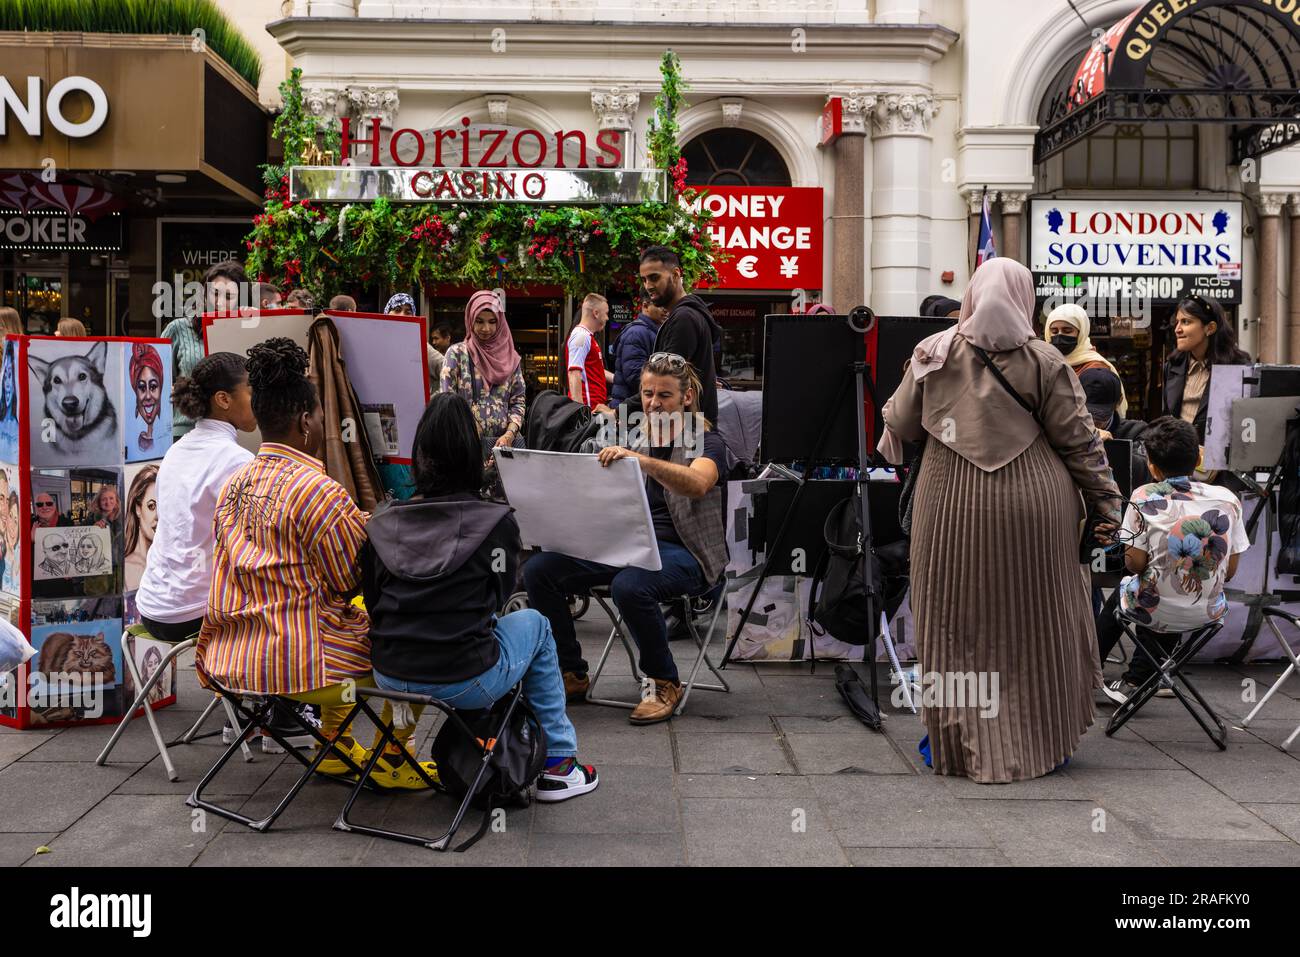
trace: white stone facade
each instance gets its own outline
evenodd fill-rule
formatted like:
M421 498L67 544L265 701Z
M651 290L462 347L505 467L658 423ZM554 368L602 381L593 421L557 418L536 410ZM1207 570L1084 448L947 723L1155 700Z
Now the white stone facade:
M713 128L754 130L772 143L789 168L792 185L824 187L826 224L822 290L854 288L835 273L861 273L855 292L882 313L911 313L930 292L959 297L969 276L972 218L988 188L1001 252L1004 227L1026 247L1025 202L1052 185L1050 169L1035 168L1033 150L1040 104L1055 74L1087 49L1092 28L1106 28L1134 10L1136 0L1076 0L1086 25L1065 4L1013 0L294 0L269 30L303 71L313 110L356 114L358 101L399 127L426 129L460 123L461 118L551 129L630 129L635 163L645 162L645 128L659 84L658 59L667 47L679 53L690 88L681 122L683 141ZM1222 127L1203 134L1197 188L1168 198L1238 198L1257 216L1257 198L1300 194L1300 148L1267 156L1247 184L1228 163ZM818 146L819 116L828 96L844 97L844 131L866 139L861 153ZM1253 349L1260 306L1253 279L1255 239L1246 237L1244 301L1239 309L1245 345ZM861 261L834 248L850 222L859 220ZM860 177L861 208L835 200L847 170ZM1279 316L1287 315L1286 289L1275 290ZM1162 193L1132 191L1131 196L1158 200Z

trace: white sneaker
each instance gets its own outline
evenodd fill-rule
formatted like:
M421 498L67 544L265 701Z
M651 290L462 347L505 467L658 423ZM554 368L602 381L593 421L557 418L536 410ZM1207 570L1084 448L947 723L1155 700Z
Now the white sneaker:
M1105 683L1102 689L1103 693L1113 702L1118 705L1124 705L1137 690L1137 687L1124 679L1120 678Z
M599 784L599 777L594 766L580 764L575 760L573 767L566 775L560 775L543 772L538 781L536 798L539 802L548 803L563 801L595 790Z

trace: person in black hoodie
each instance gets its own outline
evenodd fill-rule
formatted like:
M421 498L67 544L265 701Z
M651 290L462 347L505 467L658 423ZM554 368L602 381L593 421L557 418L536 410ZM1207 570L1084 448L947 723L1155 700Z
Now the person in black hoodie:
M669 353L681 356L688 360L698 375L702 387L699 410L711 423L718 422L718 410L715 359L715 346L721 340L722 328L712 317L708 305L699 297L684 290L680 259L674 251L664 246L650 246L640 256L640 273L645 294L654 305L667 309L669 314L656 333L652 353ZM634 392L628 397L629 412L640 409L640 395Z
M510 506L480 499L484 463L471 407L455 392L434 395L419 422L414 441L414 498L380 504L367 524L367 542L361 554L363 596L370 616L371 660L376 683L380 688L433 696L458 709L486 709L522 680L525 698L536 714L547 740L547 765L538 785L538 801L559 802L594 790L599 782L595 768L576 762L577 735L566 713L564 688L550 623L534 609L496 617L515 584L521 540Z

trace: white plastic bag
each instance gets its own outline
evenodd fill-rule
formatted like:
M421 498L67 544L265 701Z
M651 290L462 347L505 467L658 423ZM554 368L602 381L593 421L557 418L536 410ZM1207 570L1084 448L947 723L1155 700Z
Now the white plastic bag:
M4 675L20 666L37 653L27 640L23 633L5 619L0 618L0 675Z

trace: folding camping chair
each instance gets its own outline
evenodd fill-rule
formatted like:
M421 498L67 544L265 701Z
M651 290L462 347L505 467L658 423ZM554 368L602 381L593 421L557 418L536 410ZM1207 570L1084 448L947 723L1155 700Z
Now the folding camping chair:
M693 689L724 692L731 691L728 684L707 654L725 604L725 579L701 596L678 596L669 603L678 606L678 613L696 644L698 652L683 686L682 696L673 714L681 715ZM590 594L612 623L612 628L596 667L591 673L586 699L590 703L614 707L635 708L639 702L597 697L595 693L597 684L616 640L621 640L635 677L639 682L644 678L637 664L637 649L623 626L622 616L612 604L611 586L598 586L590 590ZM697 680L701 667L706 665L719 684L706 684ZM694 620L701 614L709 616L706 630L701 634ZM712 605L700 612L695 603L705 601Z
M494 809L490 804L486 807L479 827L473 836L457 847L451 847L451 843L480 787L496 753L498 742L504 739L510 720L523 695L523 687L521 682L503 700L507 702L500 723L486 742L476 736L460 713L440 700L429 696L370 687L358 688L358 705L380 731L381 739L333 826L335 830L358 833L421 846L438 851L464 852L485 834ZM399 744L396 734L397 708L391 721L384 722L368 704L371 697L391 702L434 707L446 715L448 721L456 722L469 740L477 741L482 750L482 760L446 831L438 837L428 837L361 824L349 819L349 815L380 755L388 744ZM448 793L442 783L429 777L416 763L422 778L435 790Z
M148 695L166 673L170 665L185 651L195 647L197 643L197 635L174 644L149 679L142 682L133 654L123 653L125 665L138 691L136 697L115 728L112 735L94 763L101 766L106 764L111 753L138 709L143 707L145 717L165 768L169 781L177 781L179 777L169 755L169 746L163 739L152 709L147 702ZM214 698L191 728L176 743L190 744L198 730L223 699ZM129 627L126 634L137 639L158 640L142 624ZM228 702L224 702L232 726L237 726L233 708ZM243 747L246 761L252 759L246 743Z
M1133 658L1143 655L1153 663L1156 669L1124 704L1120 705L1113 714L1105 731L1107 736L1111 736L1127 723L1162 687L1169 688L1220 750L1226 750L1226 727L1215 711L1182 672L1183 666L1222 629L1222 621L1215 621L1186 634L1167 658L1159 647L1151 647L1142 637L1138 628L1141 623L1117 607L1116 616L1124 632L1134 644ZM1204 713L1204 718L1193 706L1184 691L1191 695ZM1206 718L1214 724L1215 729L1211 730Z
M1292 674L1300 670L1300 658L1278 628L1274 618L1280 618L1300 629L1300 619L1295 615L1280 608L1269 606L1262 610L1263 618L1273 632L1279 645L1290 659L1290 663L1278 679L1269 689L1245 718L1241 721L1242 727L1246 727L1272 696L1287 680ZM1282 750L1287 750L1300 734L1299 725L1282 744Z
M293 698L227 689L209 675L208 680L223 701L238 716L232 715L232 722L237 731L236 739L198 783L186 801L188 807L202 809L260 832L267 831L312 777L323 760L331 754L339 757L353 774L361 775L362 769L349 754L324 737L321 732L303 717ZM201 795L242 745L249 731L256 729L269 736L304 767L303 773L267 816L256 820L207 800ZM276 724L287 729L290 722L314 738L319 746L313 759L309 759L286 740L286 732L277 729ZM338 736L342 737L362 710L362 701L359 697L339 727ZM329 780L350 784L348 780L325 776ZM369 780L363 775L360 780L364 786ZM246 719L242 727L238 717Z

